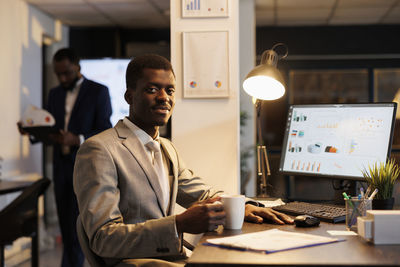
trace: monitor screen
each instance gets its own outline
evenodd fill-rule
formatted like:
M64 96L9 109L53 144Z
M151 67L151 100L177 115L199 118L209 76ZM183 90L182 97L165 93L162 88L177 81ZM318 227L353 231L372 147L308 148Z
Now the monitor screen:
M125 74L127 66L131 59L121 59L103 58L101 59L84 59L80 60L81 69L81 73L87 78L107 86L109 90L112 108L112 114L110 119L113 126L121 119L129 115L129 106L124 98L124 94L126 89L125 78Z
M385 162L390 155L397 103L372 103L370 104L332 104L310 105L294 105L290 106L287 120L279 170L286 174L301 175L324 176L335 178L362 180L362 170L375 162Z

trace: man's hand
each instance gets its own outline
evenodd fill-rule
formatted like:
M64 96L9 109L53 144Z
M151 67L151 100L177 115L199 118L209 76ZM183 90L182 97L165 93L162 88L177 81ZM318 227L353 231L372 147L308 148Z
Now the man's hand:
M265 219L277 224L293 224L294 222L292 218L284 214L274 210L270 208L258 207L253 205L247 204L245 207L245 221L256 223L263 223L264 219Z
M178 233L183 233L183 232L195 234L202 233L215 230L219 225L224 225L226 215L223 206L219 201L220 197L215 198L211 199L201 202L195 204L189 208L184 212L176 216L176 225Z
M76 135L70 132L62 130L60 130L60 132L56 134L50 134L49 136L52 141L61 145L70 146L78 146L80 145L80 141L79 136Z
M28 135L28 132L24 131L22 128L22 123L20 120L18 123L17 121L17 126L19 131L21 135Z

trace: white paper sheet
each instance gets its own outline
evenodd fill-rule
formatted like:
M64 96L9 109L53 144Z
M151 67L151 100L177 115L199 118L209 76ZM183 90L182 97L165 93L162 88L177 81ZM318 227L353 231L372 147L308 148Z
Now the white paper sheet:
M257 202L259 202L263 204L264 204L265 207L274 207L282 205L286 204L285 203L281 198L279 198L275 200L257 200Z
M211 239L207 239L207 243L218 246L229 248L244 250L255 251L269 253L286 250L326 244L340 241L339 239L315 235L284 231L276 229L264 231L221 238Z

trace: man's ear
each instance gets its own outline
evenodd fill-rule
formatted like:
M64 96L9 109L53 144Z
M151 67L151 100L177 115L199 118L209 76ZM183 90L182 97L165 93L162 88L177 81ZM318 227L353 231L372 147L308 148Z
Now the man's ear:
M124 95L125 100L130 106L132 103L132 96L131 98L133 91L131 89L127 88Z

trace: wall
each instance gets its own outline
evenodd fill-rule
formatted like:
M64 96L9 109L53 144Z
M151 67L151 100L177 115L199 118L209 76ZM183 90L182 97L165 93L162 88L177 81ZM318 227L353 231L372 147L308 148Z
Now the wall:
M241 191L250 197L256 196L256 167L255 146L256 142L255 121L255 110L252 101L252 97L247 94L242 88L243 81L246 76L256 64L256 49L255 44L256 40L255 13L255 5L254 0L239 0L239 29L240 39L239 43L240 75L240 112L246 114L247 119L241 124L240 132L240 141L241 163L242 167L241 174ZM244 156L249 152L248 156Z
M177 88L175 112L172 116L172 139L189 167L197 174L204 178L206 182L229 193L238 193L240 182L239 172L240 168L239 149L239 69L239 1L229 0L229 18L201 18L181 19L181 1L170 0L171 18L171 59L177 78ZM230 98L214 99L183 99L182 94L182 81L183 77L182 60L182 31L215 31L218 30L229 30L230 90Z
M55 38L56 36L60 39L66 36L66 28L57 23L53 19L27 4L21 0L1 0L0 5L0 33L2 37L0 44L0 56L3 62L0 67L0 72L3 76L0 80L0 112L1 116L0 123L0 138L1 146L0 155L3 159L2 168L2 177L13 177L25 173L42 173L42 150L41 145L31 145L26 137L21 137L17 130L16 123L27 106L31 104L42 107L42 42L44 34Z
M124 57L131 57L147 53L154 53L166 56L168 59L170 52L169 46L170 40L170 32L169 28L161 29L126 29L114 27L70 27L70 47L75 49L79 54L83 58Z
M6 178L15 179L19 178L30 179L42 174L42 144L31 145L27 137L21 137L15 125L28 105L31 104L42 107L42 45L44 36L50 41L59 41L49 49L50 53L59 46L66 46L68 29L53 19L21 0L0 0L0 57L2 61L0 68L1 77L0 82L0 155L1 159L0 178ZM26 248L30 241L25 239L19 239L12 247L8 247L6 251L7 265L12 266L26 259L30 255L21 252L21 248ZM0 210L19 194L15 193L0 197Z

